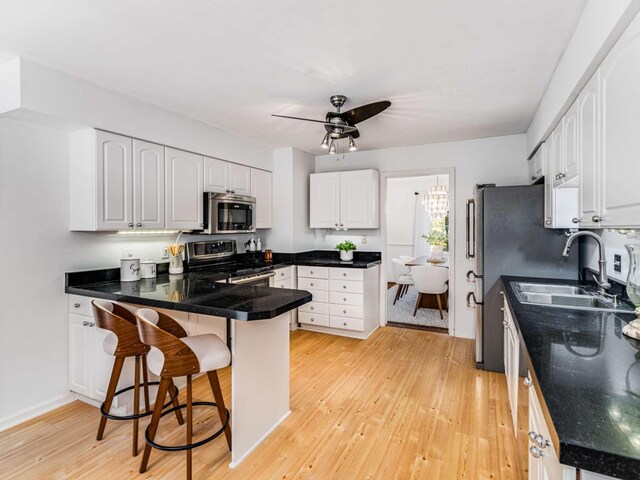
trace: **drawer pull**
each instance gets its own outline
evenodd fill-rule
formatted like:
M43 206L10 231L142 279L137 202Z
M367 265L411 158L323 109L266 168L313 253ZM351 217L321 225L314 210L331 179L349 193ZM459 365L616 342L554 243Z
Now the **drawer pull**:
M314 307L312 306L309 308L312 310L314 310Z
M529 430L528 435L530 442L534 442L538 435L538 433L534 431L530 431Z
M282 276L284 276L284 273L282 272L279 274Z
M348 287L345 285L343 285L343 289L346 289Z
M346 302L347 300L347 298L342 298L344 299L342 300Z
M347 326L347 322L343 322L343 325L346 326Z
M312 283L310 283L310 286L312 287L315 285Z
M313 322L314 320L314 318L309 318L311 319L309 320Z
M88 326L88 322L87 321L83 321L82 324L84 326Z
M523 381L524 385L528 387L530 387L532 386L532 382L531 378L527 376ZM530 433L532 433L531 431Z
M76 302L76 303L73 304L74 308L80 308L81 304Z
M346 271L344 274L343 272L343 276L346 277L347 275Z
M343 313L346 314L347 312L347 310L343 310Z
M532 457L536 458L540 458L544 456L544 454L539 448L535 446L531 446L529 450Z
M314 272L312 271L310 271L311 276Z

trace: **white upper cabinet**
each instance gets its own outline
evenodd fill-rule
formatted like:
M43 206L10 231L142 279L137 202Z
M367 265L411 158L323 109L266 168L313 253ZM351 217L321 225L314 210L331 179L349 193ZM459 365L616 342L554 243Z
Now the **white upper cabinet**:
M352 228L379 228L379 173L374 170L361 170L357 171L335 172L310 175L310 228Z
M229 162L217 159L206 157L204 157L204 191L207 192L228 193L229 187Z
M379 175L377 171L373 170L363 170L361 171L353 171L341 172L340 187L340 223L342 228L358 229L361 228L379 228L379 222L378 202L379 194Z
M163 229L165 225L165 169L164 146L133 139L133 203L134 207L133 218L135 228L144 229Z
M627 30L620 38L600 67L602 128L601 193L601 211L594 216L595 223L602 227L640 227L640 191L638 187L640 176L640 91L640 32L640 17L637 17Z
M563 122L561 121L552 132L549 138L549 146L550 164L553 168L550 171L553 176L553 184L554 188L562 184L561 176L564 171L564 159L563 155L564 151L563 144Z
M543 155L546 155L546 148L543 153L542 144L531 158L528 163L530 184L535 184L544 174L544 164L546 160Z
M593 217L599 214L600 208L599 187L600 175L599 171L600 163L600 144L599 140L600 130L599 97L599 72L596 72L580 94L577 101L578 107L578 134L579 168L580 222L580 226L588 228L597 227L597 223L593 221Z
M203 205L204 181L203 177L204 165L204 158L196 154L166 147L165 151L166 165L166 193L165 197L166 229L181 229L198 230L203 228Z
M229 166L229 188L233 194L242 195L251 195L251 168L246 166L230 163Z
M97 187L97 230L119 230L133 227L132 140L130 138L103 131L96 131Z
M257 229L272 228L272 173L267 171L251 168L251 195L256 198L255 223Z
M563 153L562 155L563 169L560 175L560 183L566 187L578 187L578 102L574 103L563 118L562 126L563 130Z
M205 157L204 162L205 175L204 176L204 192L231 193L239 195L250 195L251 191L251 171L250 167L236 164L213 158Z

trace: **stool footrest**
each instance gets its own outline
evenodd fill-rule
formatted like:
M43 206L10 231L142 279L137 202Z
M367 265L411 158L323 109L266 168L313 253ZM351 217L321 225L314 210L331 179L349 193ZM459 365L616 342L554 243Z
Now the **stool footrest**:
M225 430L229 422L230 414L227 408L226 410L226 420L220 429L215 432L210 436L200 441L184 445L171 446L161 445L149 439L149 425L145 431L145 437L147 444L156 449L166 451L180 451L189 450L203 445L213 440L222 434ZM186 404L181 404L165 411L161 414L161 418L177 410L188 407ZM208 402L201 401L197 402L192 402L192 406L202 406L217 407L217 404L213 402Z
M107 418L111 420L130 420L149 416L153 414L153 409L151 409L147 412L143 412L136 415L119 416L111 414L105 411L105 406L104 402L100 405L100 409L102 416ZM176 392L162 408L165 408L171 405L179 395L179 391L176 387ZM134 389L136 385L133 385L117 391L114 395L114 398L121 394ZM146 384L148 386L159 385L159 382L150 382ZM142 384L138 387L140 388L145 386L145 384ZM171 410L172 412L175 408Z

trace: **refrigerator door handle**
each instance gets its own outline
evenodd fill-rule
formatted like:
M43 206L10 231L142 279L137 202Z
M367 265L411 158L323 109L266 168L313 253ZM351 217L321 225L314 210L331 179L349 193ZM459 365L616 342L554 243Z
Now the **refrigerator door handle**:
M481 275L476 274L473 270L469 270L466 274L467 281L470 283L475 283L476 279L481 279L484 277Z
M475 258L475 199L468 199L466 203L466 258L471 259Z
M466 299L467 307L470 308L475 308L475 306L479 305L483 305L483 302L479 302L476 300L475 293L473 292L468 292ZM473 299L473 303L471 303L472 301Z

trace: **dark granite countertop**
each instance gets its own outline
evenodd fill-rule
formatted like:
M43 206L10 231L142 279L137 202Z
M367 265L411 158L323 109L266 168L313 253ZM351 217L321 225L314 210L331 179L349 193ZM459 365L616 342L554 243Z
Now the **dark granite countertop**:
M381 252L355 251L353 261L344 262L340 260L339 252L335 250L313 250L315 251L302 252L291 254L274 253L274 262L286 263L290 265L338 267L341 268L359 268L363 269L370 268L381 263Z
M302 290L262 287L223 283L217 281L226 277L219 274L187 273L180 275L161 274L155 279L145 279L134 282L119 282L119 269L106 269L101 271L71 272L66 274L65 293L99 298L140 305L243 320L253 320L270 319L310 302L312 297L309 292ZM102 281L83 284L83 280L96 279L97 272L101 272Z
M621 328L636 317L630 314L554 308L520 303L510 283L515 282L529 282L579 284L574 281L513 277L502 277L505 293L516 323L533 378L544 398L543 407L551 420L559 441L559 460L563 464L623 479L640 479L640 343L623 335Z

